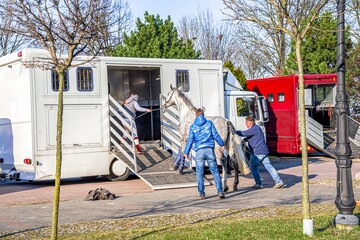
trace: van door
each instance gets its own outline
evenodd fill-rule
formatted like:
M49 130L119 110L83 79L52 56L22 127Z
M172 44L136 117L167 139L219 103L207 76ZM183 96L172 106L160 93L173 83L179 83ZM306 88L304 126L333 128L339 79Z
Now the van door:
M249 103L243 98L239 96L231 96L231 100L234 110L233 109L234 115L234 120L235 128L238 130L246 130L247 128L245 124L245 120L246 116L250 115L250 110Z
M223 89L220 89L219 72L218 70L199 70L200 84L200 107L205 107L205 115L212 116L223 116L223 112L221 108L222 95Z

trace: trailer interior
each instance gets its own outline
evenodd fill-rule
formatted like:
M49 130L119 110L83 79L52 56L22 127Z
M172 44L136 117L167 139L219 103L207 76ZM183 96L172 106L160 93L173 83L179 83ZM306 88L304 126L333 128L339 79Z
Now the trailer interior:
M139 139L146 141L159 140L161 136L160 125L160 101L159 97L161 92L160 71L160 68L152 67L133 67L113 66L108 68L108 78L109 94L119 102L123 102L130 94L135 93L139 95L139 99L138 103L142 107L154 110L150 113L137 112L136 123L138 131Z
M333 123L333 112L335 105L335 95L336 87L334 83L330 85L307 85L305 88L305 107L308 111L308 115L312 118L318 122L323 125L324 128L334 128Z

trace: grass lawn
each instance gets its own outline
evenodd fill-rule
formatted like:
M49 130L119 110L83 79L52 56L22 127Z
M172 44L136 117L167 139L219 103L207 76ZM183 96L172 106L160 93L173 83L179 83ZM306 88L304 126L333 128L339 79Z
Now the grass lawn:
M314 222L314 236L310 238L302 234L302 226L301 205L288 205L276 207L266 207L253 209L239 210L232 209L226 210L195 213L164 215L137 217L104 221L92 222L70 225L63 225L59 227L59 239L87 239L160 239L186 239L190 240L197 239L271 239L337 239L356 240L360 239L360 227L356 227L351 231L337 229L333 224L333 220L337 213L334 203L324 203L320 204L312 204L311 209ZM40 229L9 235L3 239L50 239L51 228ZM355 213L358 218L360 217L360 212L357 208Z

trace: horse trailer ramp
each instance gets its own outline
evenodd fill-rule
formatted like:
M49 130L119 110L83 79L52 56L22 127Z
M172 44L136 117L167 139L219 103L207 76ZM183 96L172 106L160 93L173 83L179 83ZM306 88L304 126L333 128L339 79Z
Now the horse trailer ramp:
M336 148L336 129L324 129L323 126L310 117L306 115L306 131L307 143L316 149L328 155L333 158L336 158L336 152L335 154ZM350 147L352 151L350 158L360 158L360 123L348 116L349 123L349 127L348 131L349 141Z
M185 167L183 175L179 174L176 174L176 171L171 171L170 168L174 160L174 158L169 152L153 146L146 146L142 154L136 154L137 172L133 163L127 159L127 158L122 152L118 151L112 152L113 156L125 163L128 168L141 179L151 186L153 190L157 190L175 188L196 187L197 185L196 173L192 170ZM204 179L205 185L210 185L210 182L206 179Z
M311 141L308 140L309 145L326 154L333 158L336 158L336 152L335 154L336 146L336 130L327 130L323 132L324 143L324 147L322 148L315 144ZM354 142L350 141L349 140L350 147L352 151L350 158L359 158L360 156L360 146L357 146Z

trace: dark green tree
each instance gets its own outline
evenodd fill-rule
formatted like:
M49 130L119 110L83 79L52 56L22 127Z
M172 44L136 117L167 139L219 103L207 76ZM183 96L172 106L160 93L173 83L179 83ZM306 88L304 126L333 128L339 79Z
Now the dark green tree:
M244 89L246 89L246 78L241 68L235 68L232 62L231 61L227 61L224 63L224 67L229 69L234 75Z
M177 30L174 25L169 16L165 21L161 19L159 15L151 15L147 12L144 13L144 22L141 22L140 18L137 19L136 30L131 32L130 35L124 34L124 39L123 44L116 47L112 53L113 56L137 57L150 58L157 58L194 59L199 58L200 52L194 51L194 46L191 40L187 40L185 44L182 39L179 38Z
M231 71L238 81L243 88L244 89L246 89L246 78L241 68L235 68L232 62L230 61L226 61L224 64L224 68L228 68ZM237 112L238 116L243 115L248 115L249 113L248 109L249 111L248 104L242 99L240 98L236 100L237 110Z
M336 73L336 39L337 19L328 12L326 12L319 18L314 21L314 24L305 37L301 48L301 52L303 56L303 66L305 74ZM297 72L298 67L297 66L294 40L292 42L291 51L287 60L284 75L292 74ZM347 30L345 43L347 49L351 49L351 41Z

